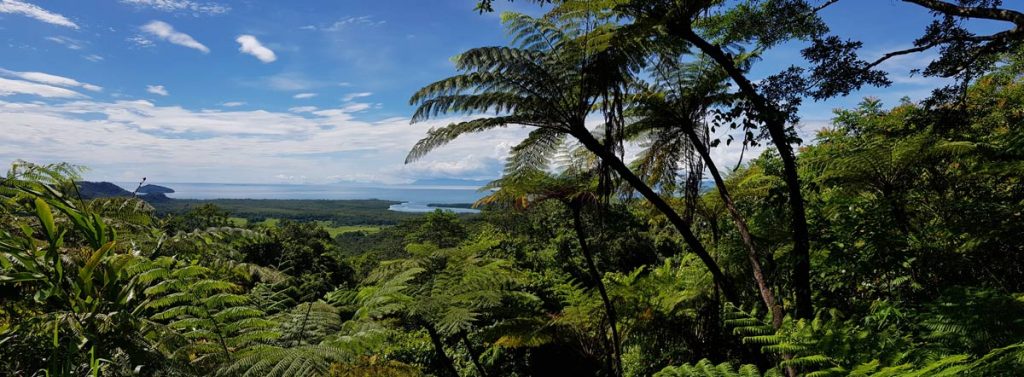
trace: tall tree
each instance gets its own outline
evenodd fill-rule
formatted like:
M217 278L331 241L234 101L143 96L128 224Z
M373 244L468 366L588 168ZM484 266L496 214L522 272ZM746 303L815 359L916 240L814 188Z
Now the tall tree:
M732 98L723 84L723 73L703 58L687 65L671 55L663 58L653 68L656 84L637 94L637 104L630 115L635 119L627 133L645 138L647 147L641 154L641 170L657 178L659 184L670 187L680 172L678 161L695 158L702 162L695 168L691 165L689 174L700 177L700 171L706 166L716 186L718 194L734 223L747 252L753 276L763 303L772 315L773 325L777 328L782 324L783 309L765 276L759 254L745 217L738 209L716 163L710 153L710 129L707 119L715 108Z
M611 339L611 368L614 375L622 375L621 339L618 328L619 324L618 316L609 295L601 273L597 266L592 248L589 242L583 216L588 207L597 203L600 195L592 177L585 171L570 168L557 176L538 170L522 171L510 170L508 175L489 184L485 189L489 187L498 189L490 195L479 200L478 204L489 204L501 202L512 204L513 208L524 209L531 205L551 200L562 203L570 213L572 218L572 226L589 274L598 290L608 322Z
M611 45L609 39L615 37L613 23L595 27L597 34L574 23L565 24L549 19L538 19L523 15L506 13L503 18L518 47L487 47L471 49L455 58L457 68L464 73L430 84L414 94L410 102L418 105L413 121L420 121L437 115L455 113L479 114L497 111L495 116L483 117L432 130L412 148L406 161L411 162L464 134L517 125L537 128L518 148L524 156L550 156L557 141L569 135L590 151L658 209L680 233L691 251L700 258L730 301L737 300L732 284L681 215L629 168L613 147L617 140L609 139L602 143L587 126L587 120L596 107L607 106L601 114L610 119L621 119L621 100L608 95L629 84L631 72L642 64L643 56L629 50L640 46ZM622 61L633 56L639 61Z

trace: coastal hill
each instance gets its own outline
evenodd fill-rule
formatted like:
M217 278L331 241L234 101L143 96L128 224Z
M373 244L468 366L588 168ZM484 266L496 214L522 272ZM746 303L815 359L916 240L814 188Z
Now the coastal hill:
M132 193L117 185L109 182L98 182L80 181L75 183L77 183L80 194L84 199L90 199L108 197L116 197L131 196Z
M137 191L140 194L150 195L155 194L168 194L176 192L173 189L163 186L147 184L140 187Z
M125 189L111 182L102 182L80 181L75 183L77 183L80 194L84 199L89 199L111 197L119 197L132 196L132 192ZM169 199L164 194L174 193L174 189L157 185L148 184L141 186L136 193L148 200L162 200Z

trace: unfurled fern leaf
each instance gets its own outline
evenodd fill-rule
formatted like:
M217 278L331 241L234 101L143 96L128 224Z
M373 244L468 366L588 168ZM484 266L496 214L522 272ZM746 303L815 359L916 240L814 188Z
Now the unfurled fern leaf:
M687 364L667 367L655 374L654 377L763 377L782 377L780 373L773 371L763 375L760 372L754 365L743 365L738 367L728 363L723 363L716 365L706 359L704 359L693 365Z
M151 319L163 324L177 335L177 339L171 339L172 343L164 345L174 357L210 369L222 361L232 359L235 353L276 340L281 334L275 330L276 323L267 319L263 311L249 305L249 298L238 293L239 287L232 283L211 277L212 270L203 266L191 265L175 269L144 292L151 298L145 307L151 312Z

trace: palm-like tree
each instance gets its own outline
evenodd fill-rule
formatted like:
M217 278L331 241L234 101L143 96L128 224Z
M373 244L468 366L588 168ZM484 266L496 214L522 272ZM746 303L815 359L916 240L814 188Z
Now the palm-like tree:
M355 319L366 320L396 319L407 325L424 329L428 334L434 347L438 365L446 375L459 375L451 358L445 351L445 339L453 337L463 343L478 374L487 377L487 370L480 361L480 354L469 339L469 334L476 329L478 321L510 300L536 300L532 295L510 289L514 279L514 271L507 261L480 255L493 244L486 240L453 248L440 249L431 244L410 244L407 248L413 256L407 259L383 263L371 276L370 281L374 284L361 289L358 294L360 306Z
M735 225L747 252L753 275L763 302L772 315L774 326L780 327L784 313L765 277L761 264L759 253L744 216L740 213L710 152L710 131L707 120L712 108L735 96L727 92L724 72L714 67L711 62L704 58L691 63L682 63L670 54L654 66L655 85L646 88L637 97L637 105L632 108L633 121L626 134L646 139L647 148L641 153L640 169L656 183L670 187L683 168L691 168L689 175L700 175L692 170L707 168L716 186L718 194ZM697 159L700 163L680 167L678 161Z
M609 325L611 337L611 368L614 375L622 375L621 340L618 329L618 317L603 281L603 275L597 268L592 249L588 242L582 214L588 205L598 202L600 195L598 185L593 178L594 169L579 169L579 166L571 167L557 175L537 170L519 171L510 165L504 177L491 183L482 189L498 189L491 194L479 200L476 205L500 203L510 204L517 209L524 209L532 205L551 200L562 203L570 212L573 220L573 228L581 251L592 279L598 289Z
M579 24L560 22L556 19L538 19L523 15L506 13L503 17L517 47L485 47L471 49L455 58L456 68L464 73L429 84L410 98L418 107L413 117L413 123L444 114L496 114L433 129L410 150L406 163L411 162L465 134L518 125L537 128L526 139L514 148L509 163L515 165L541 164L554 154L560 141L570 136L597 156L603 164L623 179L669 219L692 251L700 258L730 301L737 300L731 284L682 216L624 163L615 146L622 140L615 137L621 130L625 91L632 79L632 73L641 67L643 54L637 54L642 42L617 33L613 23L595 26L589 31L582 30ZM596 112L605 117L605 142L601 142L587 127L587 119Z

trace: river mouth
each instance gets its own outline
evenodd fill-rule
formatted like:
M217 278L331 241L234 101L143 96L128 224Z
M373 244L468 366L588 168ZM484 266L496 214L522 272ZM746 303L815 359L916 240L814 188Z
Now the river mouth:
M388 209L391 211L413 213L421 213L432 212L438 209L458 213L479 213L481 210L467 208L436 206L431 206L425 203L403 202L403 203L391 205Z

